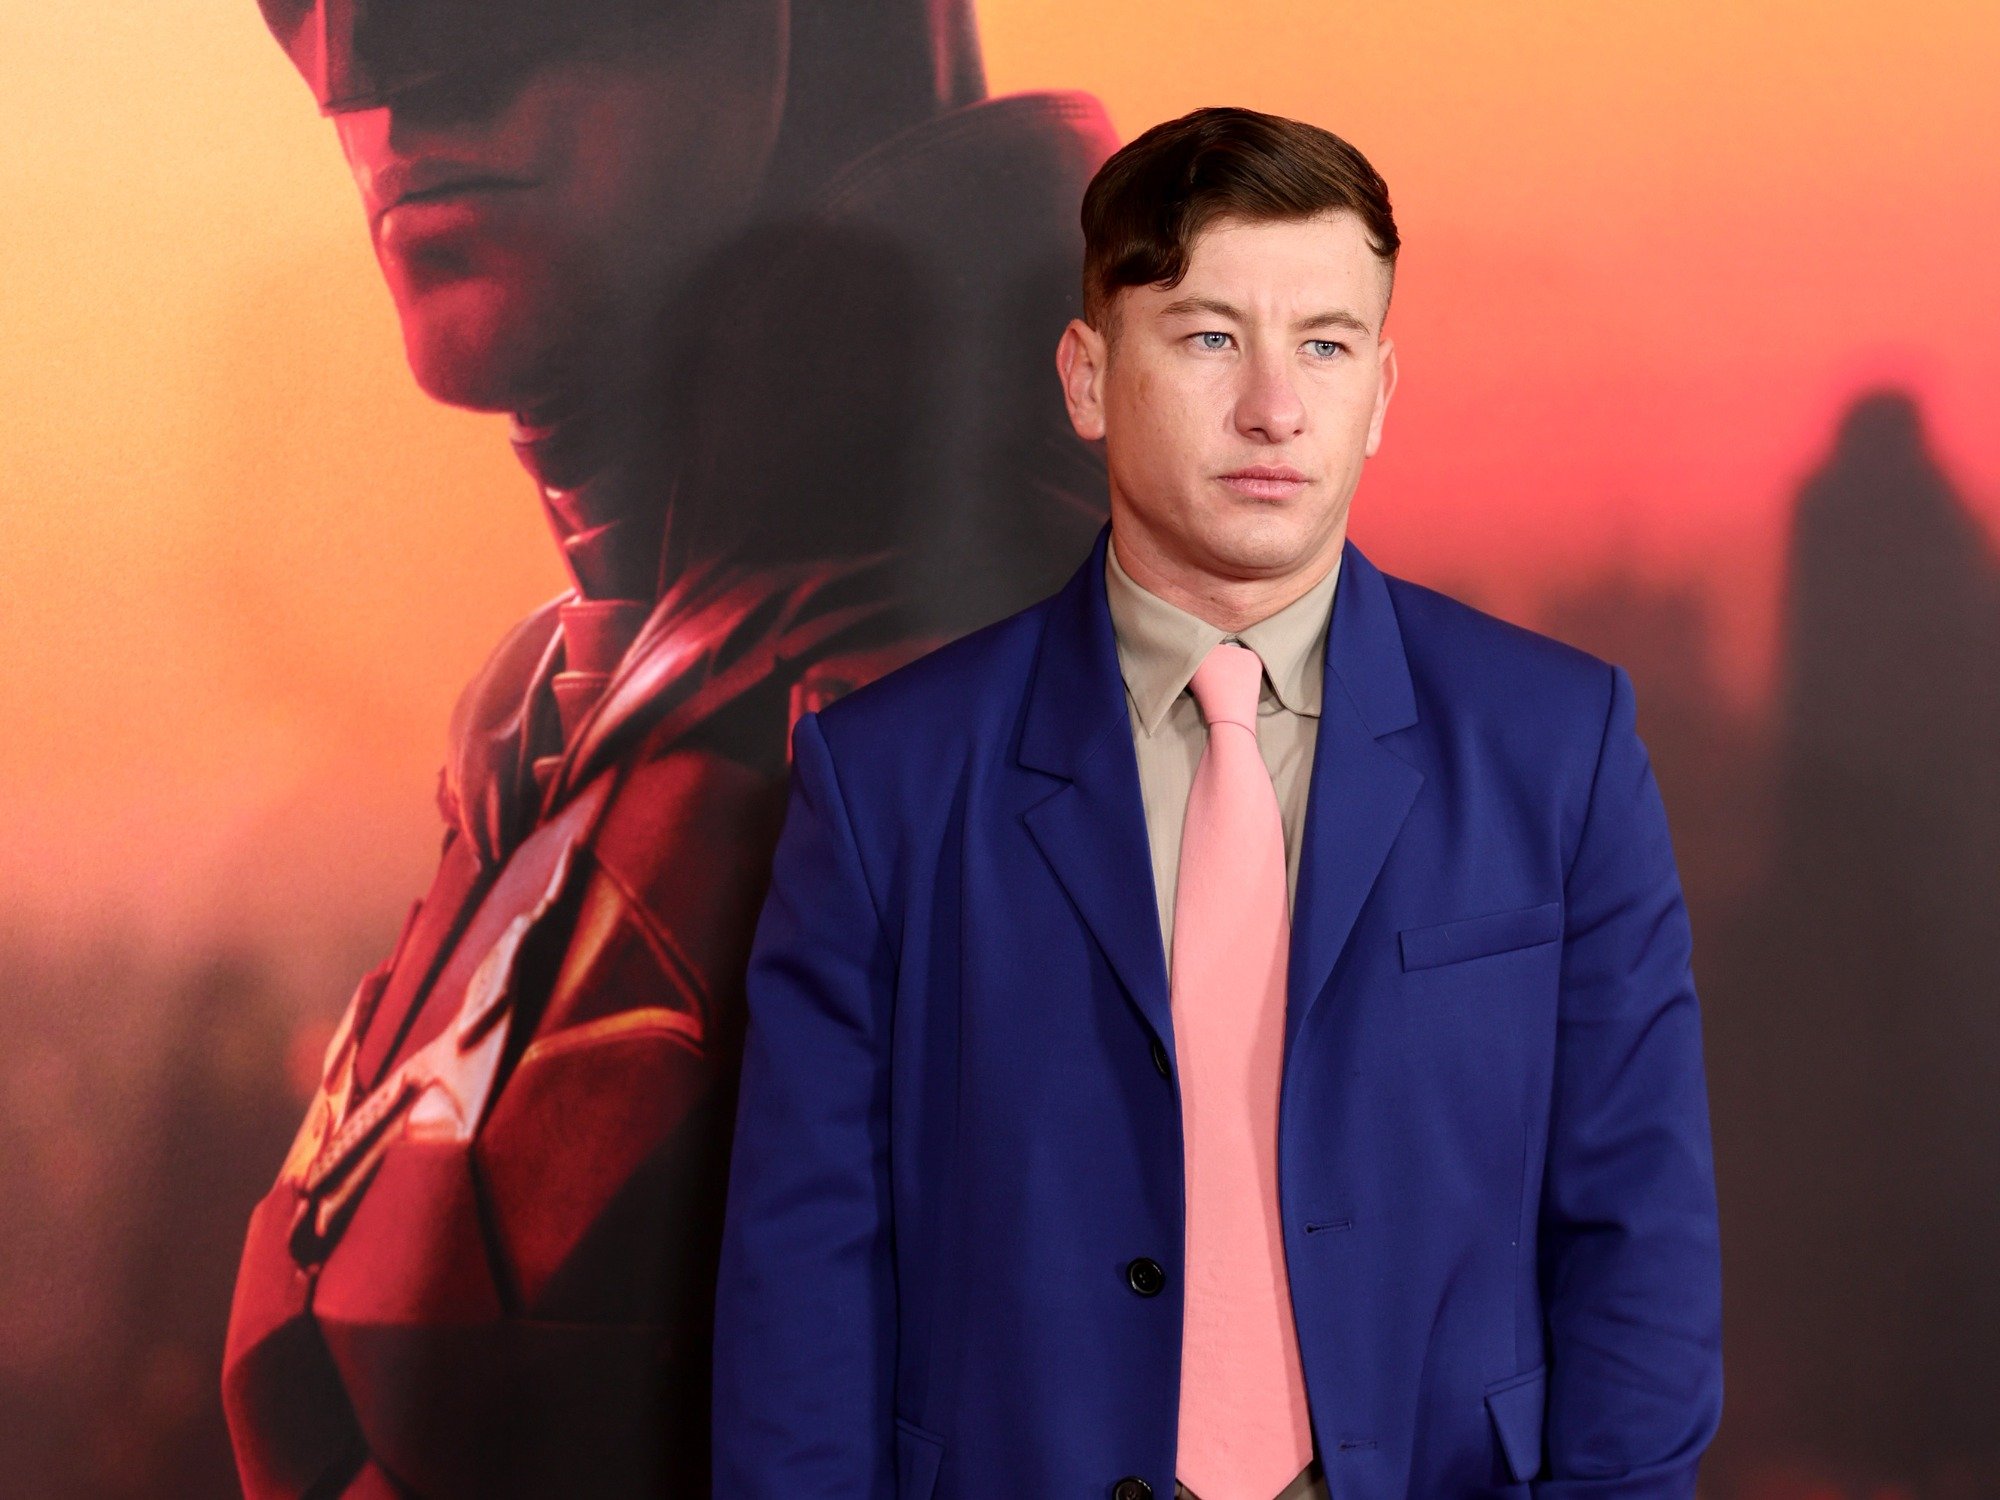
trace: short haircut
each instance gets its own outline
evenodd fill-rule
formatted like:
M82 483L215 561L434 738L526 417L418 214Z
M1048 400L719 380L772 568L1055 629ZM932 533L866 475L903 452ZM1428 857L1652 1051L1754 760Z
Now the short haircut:
M1385 181L1357 148L1323 128L1287 118L1236 107L1207 107L1151 127L1110 156L1090 181L1080 209L1085 245L1082 292L1085 321L1109 339L1114 335L1116 293L1127 287L1152 284L1171 289L1185 275L1195 238L1214 221L1227 217L1249 222L1308 219L1330 211L1349 210L1360 218L1373 250L1388 266L1391 289L1399 241Z

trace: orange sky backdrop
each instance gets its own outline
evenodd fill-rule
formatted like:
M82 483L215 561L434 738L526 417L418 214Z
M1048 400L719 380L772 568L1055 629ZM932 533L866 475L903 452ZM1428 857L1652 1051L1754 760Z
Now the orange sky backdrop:
M438 834L430 796L451 698L507 623L562 584L556 558L498 420L441 410L415 392L334 138L246 0L70 0L62 5L0 5L6 232L0 239L0 535L6 920L56 935L129 927L163 941L216 932L285 933L302 961L358 937L381 942L428 877ZM1360 144L1389 180L1406 244L1390 330L1404 361L1384 447L1357 495L1354 534L1378 561L1533 624L1542 594L1614 566L1702 585L1728 631L1727 690L1749 703L1768 689L1780 543L1792 493L1852 393L1885 377L1918 391L1940 455L1991 527L2000 520L2000 8L1980 3L1532 4L987 0L981 7L992 90L1079 86L1102 96L1123 135L1202 103L1240 103L1314 119Z

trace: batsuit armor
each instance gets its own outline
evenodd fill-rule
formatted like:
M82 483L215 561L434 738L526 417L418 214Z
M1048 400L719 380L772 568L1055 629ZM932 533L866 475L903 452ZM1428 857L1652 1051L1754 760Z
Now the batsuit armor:
M251 1214L221 1380L244 1491L251 1497L706 1496L713 1283L743 1018L741 978L785 802L789 733L798 716L958 632L1051 591L1102 520L1102 463L1067 431L1045 360L1075 299L1075 204L1114 137L1094 100L1052 92L963 102L901 127L820 175L795 214L736 267L729 339L692 339L709 356L658 413L609 427L666 431L671 439L618 488L577 481L561 438L516 431L578 584L517 624L459 698L438 793L446 828L436 875L385 958L360 980L327 1052L322 1082L272 1188ZM364 98L389 67L355 62L325 9L295 6L287 45L328 108L340 106L328 78ZM789 98L809 117L825 104L806 69ZM778 402L783 430L744 426ZM1048 403L996 395L1031 380ZM817 128L792 161L826 149Z

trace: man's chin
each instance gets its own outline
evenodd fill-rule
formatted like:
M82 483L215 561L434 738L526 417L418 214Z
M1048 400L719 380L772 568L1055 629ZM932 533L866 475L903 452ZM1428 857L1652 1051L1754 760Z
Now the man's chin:
M568 342L546 317L538 317L500 297L472 295L471 288L429 294L419 305L400 307L406 357L419 388L441 403L478 411L514 411L537 403L558 383L561 347Z
M1307 564L1323 550L1325 518L1268 506L1244 505L1212 519L1202 538L1217 570L1244 578L1288 573Z

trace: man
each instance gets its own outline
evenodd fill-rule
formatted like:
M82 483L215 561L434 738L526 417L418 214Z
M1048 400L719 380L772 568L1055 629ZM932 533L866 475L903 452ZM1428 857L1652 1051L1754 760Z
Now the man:
M787 1495L944 1500L1032 1497L1688 1496L1719 1414L1719 1264L1711 1154L1690 939L1664 817L1623 670L1380 571L1345 537L1350 501L1396 383L1385 323L1398 240L1382 180L1351 146L1313 127L1241 110L1204 110L1149 130L1107 161L1084 198L1086 317L1065 329L1056 358L1075 430L1106 441L1112 517L1083 566L1056 595L799 720L791 800L749 966L749 1028L718 1291L715 1438L717 1500Z
M710 1308L740 1028L742 969L784 800L790 722L804 709L1044 592L1101 516L1102 467L1027 377L1075 304L1073 203L1113 140L1094 100L1055 92L986 100L969 1L745 0L690 6L659 0L264 0L266 18L339 131L419 384L440 401L506 413L574 585L515 627L459 701L439 793L447 829L436 879L385 961L362 980L327 1057L324 1084L273 1189L252 1215L237 1282L222 1386L240 1473L251 1496L706 1494Z

